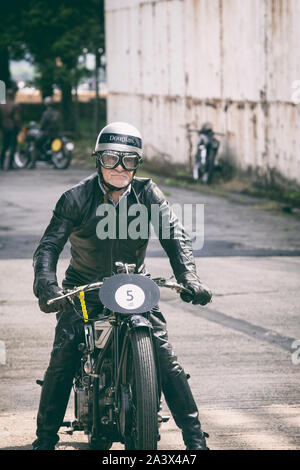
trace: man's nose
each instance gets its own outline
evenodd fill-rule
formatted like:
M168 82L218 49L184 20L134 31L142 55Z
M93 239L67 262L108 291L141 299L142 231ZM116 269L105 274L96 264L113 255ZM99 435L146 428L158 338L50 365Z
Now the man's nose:
M120 163L115 169L116 170L119 172L123 172L124 170L124 169Z

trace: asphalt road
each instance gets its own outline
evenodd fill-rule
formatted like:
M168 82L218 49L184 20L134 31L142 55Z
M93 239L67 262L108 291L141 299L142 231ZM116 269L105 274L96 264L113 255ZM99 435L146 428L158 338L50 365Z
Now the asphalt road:
M300 449L299 365L300 333L299 317L300 283L300 219L266 210L269 202L232 194L222 198L176 188L163 188L171 203L204 204L204 248L195 252L198 273L214 292L213 302L205 308L184 304L174 292L161 290L161 308L168 321L169 338L186 372L191 375L190 384L197 402L203 427L210 435L208 442L210 449ZM60 194L87 175L88 171L74 168L61 172L39 167L36 171L0 172L0 374L1 382L0 405L0 449L23 450L30 449L35 436L35 423L40 391L34 380L42 377L48 363L54 333L55 317L41 313L32 291L32 254L51 216L51 212ZM169 262L156 241L151 241L146 264L152 274L169 277L172 273ZM185 449L180 434L172 418L161 430L160 449ZM61 430L58 450L88 449L86 436L81 432L70 436ZM65 248L58 266L60 280L68 264L68 247ZM66 417L72 419L73 406L71 398ZM113 449L122 449L122 445L114 444Z

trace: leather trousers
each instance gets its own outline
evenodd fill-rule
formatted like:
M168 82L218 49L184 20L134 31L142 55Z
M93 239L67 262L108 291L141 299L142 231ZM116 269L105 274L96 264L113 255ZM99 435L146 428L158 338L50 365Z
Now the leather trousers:
M54 446L59 441L58 431L63 421L71 390L74 376L80 362L81 354L78 350L78 344L84 342L84 332L82 320L72 310L57 314L58 320L56 328L54 343L49 365L44 377L37 419L37 439L46 441ZM165 319L157 307L152 310L150 318L152 324L160 366L163 395L177 425L182 431L183 439L187 447L203 443L204 434L202 431L198 416L198 410L195 402L184 371L178 362L168 339Z

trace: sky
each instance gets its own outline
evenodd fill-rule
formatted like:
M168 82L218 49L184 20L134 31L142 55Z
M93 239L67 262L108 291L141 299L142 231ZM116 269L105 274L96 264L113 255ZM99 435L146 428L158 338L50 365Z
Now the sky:
M12 76L13 80L17 81L33 81L35 72L35 67L27 60L24 59L19 61L13 61L15 60L10 61L10 69ZM86 54L86 67L91 70L93 70L95 65L95 56L92 54Z

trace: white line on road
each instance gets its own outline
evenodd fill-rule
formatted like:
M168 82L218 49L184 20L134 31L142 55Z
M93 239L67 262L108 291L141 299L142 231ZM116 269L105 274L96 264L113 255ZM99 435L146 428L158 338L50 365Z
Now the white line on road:
M6 363L6 353L5 342L0 340L0 365L5 365Z

